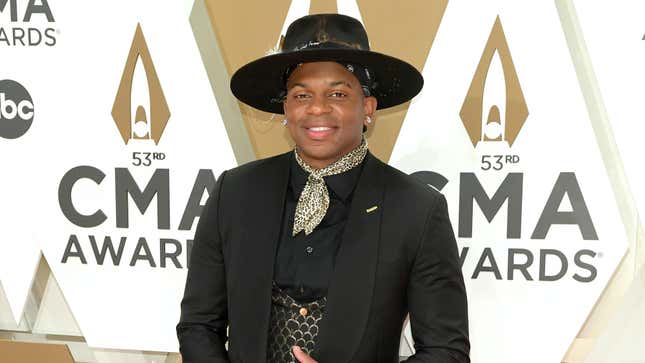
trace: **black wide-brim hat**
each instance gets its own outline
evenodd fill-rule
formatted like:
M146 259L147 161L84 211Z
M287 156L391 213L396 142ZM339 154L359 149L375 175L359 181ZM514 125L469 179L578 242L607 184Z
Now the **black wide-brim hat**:
M303 17L296 20L289 26L282 42L282 47L277 53L266 56L246 64L233 74L230 86L233 93L239 100L262 111L279 114L283 113L283 100L286 90L287 71L297 64L311 62L334 61L342 63L359 65L369 70L370 86L369 94L377 98L377 109L383 109L401 104L411 99L420 92L423 85L423 77L415 67L400 59L370 50L366 31L358 20L348 16L337 14L317 14Z

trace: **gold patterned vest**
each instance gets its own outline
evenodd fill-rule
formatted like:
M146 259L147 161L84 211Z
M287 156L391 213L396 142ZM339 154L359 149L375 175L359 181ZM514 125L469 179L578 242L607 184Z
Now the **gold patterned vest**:
M292 346L297 345L304 351L311 355L315 348L316 341L319 331L319 326L324 314L326 303L326 297L321 298L312 302L300 304L277 286L274 281L272 292L272 302L268 341L267 363L286 363L297 362L291 351Z

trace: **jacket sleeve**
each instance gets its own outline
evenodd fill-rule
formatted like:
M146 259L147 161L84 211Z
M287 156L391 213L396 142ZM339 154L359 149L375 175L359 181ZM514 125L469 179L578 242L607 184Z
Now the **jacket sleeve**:
M220 363L229 362L228 354L225 348L227 337L228 316L227 311L227 293L224 258L221 235L219 228L219 204L225 172L218 179L200 217L196 231L191 254L184 295L181 305L181 317L176 329L182 358L184 363Z
M409 363L465 363L470 362L469 355L470 345L468 335L468 318L466 293L458 255L456 242L449 218L446 201L443 195L438 196L434 210L429 214L411 272L408 288L408 303L411 327L416 353L405 361Z

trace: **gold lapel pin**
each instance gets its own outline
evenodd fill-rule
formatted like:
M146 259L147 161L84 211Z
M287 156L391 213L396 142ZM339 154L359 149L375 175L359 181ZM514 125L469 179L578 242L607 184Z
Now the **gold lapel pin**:
M367 209L366 210L367 213L370 213L378 209L378 206L374 205L376 206L373 206Z

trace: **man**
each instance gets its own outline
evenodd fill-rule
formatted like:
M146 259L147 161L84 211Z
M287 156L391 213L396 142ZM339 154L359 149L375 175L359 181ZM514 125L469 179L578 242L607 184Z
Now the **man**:
M453 232L449 221L445 198L438 192L374 158L368 151L363 134L376 110L409 101L422 87L423 80L418 70L401 60L370 51L365 31L358 20L337 14L319 14L297 19L288 29L280 52L247 64L233 75L230 87L238 99L261 110L285 115L285 124L297 147L292 152L253 162L222 173L198 223L177 332L184 362L313 362L330 363L353 362L398 362L399 340L405 316L409 311L416 352L407 362L469 362L469 349L466 296Z

